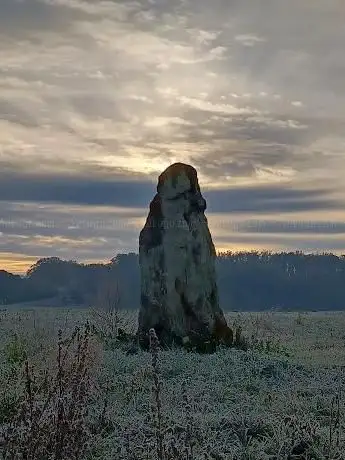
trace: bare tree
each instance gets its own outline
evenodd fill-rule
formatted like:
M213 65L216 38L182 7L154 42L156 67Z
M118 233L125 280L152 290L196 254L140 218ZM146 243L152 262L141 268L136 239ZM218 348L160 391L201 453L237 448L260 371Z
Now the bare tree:
M132 333L134 328L130 316L124 307L123 301L123 297L119 281L113 274L113 276L109 273L102 281L99 286L94 300L91 307L98 331L107 339L117 339L124 331Z

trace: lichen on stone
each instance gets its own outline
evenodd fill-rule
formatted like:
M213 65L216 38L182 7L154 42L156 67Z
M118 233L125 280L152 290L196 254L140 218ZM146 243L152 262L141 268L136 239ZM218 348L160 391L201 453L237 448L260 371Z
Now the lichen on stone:
M148 217L139 237L139 258L141 277L141 303L138 332L139 342L145 348L148 344L148 333L151 328L155 329L157 335L163 346L170 346L174 343L182 346L187 336L189 345L194 342L211 341L217 343L230 343L230 329L219 306L219 299L216 279L215 264L216 253L205 214L206 202L201 193L196 170L191 165L176 163L167 168L158 178L157 192L150 204Z

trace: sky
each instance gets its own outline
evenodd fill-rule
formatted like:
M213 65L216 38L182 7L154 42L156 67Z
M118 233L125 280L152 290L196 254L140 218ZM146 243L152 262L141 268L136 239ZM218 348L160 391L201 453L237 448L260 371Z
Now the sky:
M207 201L207 217L217 251L259 249L345 253L345 59L345 8L343 0L159 0L128 1L124 0L0 0L0 269L21 273L40 257L54 256L86 262L107 261L120 252L138 252L138 236L147 216L149 202L154 196L158 175L170 164L180 160L197 168L200 186Z

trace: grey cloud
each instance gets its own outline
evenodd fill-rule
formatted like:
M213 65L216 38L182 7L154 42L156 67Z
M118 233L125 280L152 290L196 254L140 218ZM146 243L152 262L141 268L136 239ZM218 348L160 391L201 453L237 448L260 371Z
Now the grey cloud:
M15 103L5 99L0 98L0 121L3 120L9 121L9 122L22 125L31 128L38 128L39 124L36 119L36 116L25 111L20 107L18 107Z
M209 190L204 193L207 203L209 211L216 213L253 213L257 214L264 213L279 213L311 211L321 211L334 209L343 210L343 203L331 197L328 189L293 189L282 186L259 186L246 188L240 187L235 189Z
M236 181L236 177L251 177L255 178L257 171L271 168L273 172L275 168L281 169L283 166L290 167L294 167L299 160L287 146L279 144L260 143L253 140L245 146L239 144L227 145L222 149L217 145L211 150L209 155L193 156L191 158L194 166L205 175L214 179L226 178L227 182L231 178L232 182Z
M104 118L115 118L121 121L126 121L125 117L121 116L117 105L115 101L108 96L100 94L83 94L81 95L76 95L71 97L69 102L74 109L81 114L86 117L95 118L99 117Z
M82 115L85 119L111 119L122 122L130 123L134 115L145 114L146 117L155 116L156 106L154 105L150 107L151 104L142 96L134 94L118 94L114 95L110 94L104 94L105 91L97 93L96 90L91 94L86 92L72 96L68 101L71 107L78 115Z
M236 229L238 232L249 233L268 233L279 234L283 233L290 234L328 235L345 235L345 222L331 221L302 221L290 220L286 221L264 220L246 220L236 225Z
M8 201L74 204L147 208L155 193L155 184L148 181L113 180L113 181L94 178L87 176L45 176L8 173L2 175L0 183L0 201ZM258 187L234 188L219 190L205 190L204 194L208 204L208 209L213 212L238 213L299 212L310 210L320 211L334 209L342 209L343 203L332 197L329 189L293 189L281 186Z
M218 237L214 236L215 244L221 247L223 245L230 245L243 246L253 248L258 247L268 249L272 248L276 251L282 251L299 250L307 252L320 252L324 251L339 252L345 253L345 247L344 238L337 238L310 236L303 236L295 234L290 236L281 235L263 234L258 235L256 234L228 234L230 235Z
M77 19L86 19L91 17L86 12L73 10L66 5L57 4L53 2L41 0L1 0L0 5L0 36L7 37L27 38L28 39L32 38L38 40L37 32L43 31L62 30L67 30L73 23Z
M87 206L75 207L66 205L60 206L29 203L12 203L0 202L0 252L31 255L37 258L55 256L69 259L86 260L90 259L97 260L108 260L118 252L128 252L138 248L138 230L135 224L139 211L131 211L122 212L118 209L94 210L90 211Z
M249 215L312 211L316 221L315 234L325 231L318 223L319 216L330 210L342 211L343 203L333 195L342 188L345 109L345 71L343 60L345 41L342 8L338 0L290 0L264 0L258 3L247 0L129 1L59 0L0 0L1 67L0 72L0 121L1 139L0 208L5 201L74 204L87 207L113 205L146 209L155 189L156 174L161 173L159 158L191 162L208 180L232 184L228 190L205 190L209 212ZM255 186L261 172L273 179L286 174L290 185ZM74 236L78 229L68 228L68 215L56 217L56 234ZM269 221L265 228L270 235L294 231ZM111 230L80 230L82 236L102 234L111 239ZM135 237L120 233L121 241L136 244ZM236 183L245 178L254 186L235 188ZM342 227L336 226L330 233L341 234ZM319 183L323 170L328 178ZM115 161L122 157L122 170ZM240 232L253 230L243 225ZM54 234L43 228L44 236ZM31 230L22 229L28 237ZM295 239L296 246L305 244ZM20 220L20 212L12 217ZM339 179L330 182L333 175Z
M71 158L67 158L62 156L57 158L49 157L44 162L45 169L41 168L39 175L37 172L37 165L40 160L39 155L35 156L20 156L16 157L14 149L3 149L3 159L0 160L0 178L4 183L9 184L9 188L5 193L11 193L11 189L15 188L15 184L23 182L25 184L34 184L36 178L43 183L48 183L52 178L58 182L60 177L63 183L69 176L71 185L73 185L74 180L86 183L90 178L101 183L118 182L127 182L152 183L157 181L157 175L150 176L139 171L132 171L125 167L115 166L99 163L95 160L81 163L79 159ZM116 149L118 145L114 139L105 140L89 139L91 143L103 145L103 143Z
M125 242L129 238L134 238L138 236L138 221L146 218L147 209L100 207L96 208L88 205L76 206L66 204L60 205L25 202L17 203L1 201L0 204L0 231L5 235L10 235L15 234L27 237L37 234L44 236L51 236L62 235L66 237L77 239L80 238L95 238L100 236L107 239L111 239L120 236Z
M147 206L154 193L154 186L150 182L128 181L123 180L111 181L93 179L89 177L75 176L68 176L54 177L33 175L3 174L0 173L0 201L7 201L44 202L74 204L105 205L114 205L128 207L134 207Z
M79 239L79 243L86 243L79 246L63 238L52 239L51 242L43 239L38 235L25 239L14 236L10 237L2 237L0 244L0 252L19 254L24 254L38 258L45 257L59 257L65 259L76 259L81 261L91 259L99 261L104 260L110 260L118 252L130 252L132 245L132 241L123 242L118 238L106 241L94 241Z

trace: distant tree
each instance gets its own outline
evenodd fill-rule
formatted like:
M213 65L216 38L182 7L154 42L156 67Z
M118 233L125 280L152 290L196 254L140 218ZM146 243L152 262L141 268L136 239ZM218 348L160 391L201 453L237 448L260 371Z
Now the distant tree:
M216 266L221 307L225 310L264 310L279 306L283 310L345 310L345 255L338 256L332 253L306 254L300 251L281 252L261 251L245 251L239 252L227 251L217 253ZM116 255L108 264L80 264L73 260L67 261L54 257L41 259L31 266L24 278L0 270L0 302L12 303L51 297L60 298L62 304L91 305L102 291L104 299L95 303L105 305L107 298L118 298L117 303L121 305L121 310L137 309L140 305L140 282L139 255L134 253ZM121 293L108 292L119 289Z

